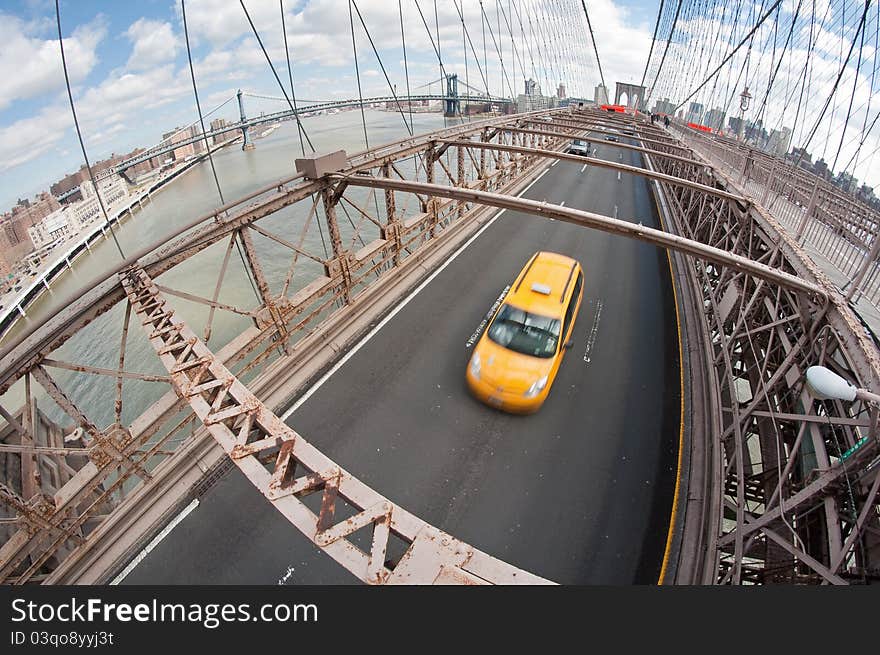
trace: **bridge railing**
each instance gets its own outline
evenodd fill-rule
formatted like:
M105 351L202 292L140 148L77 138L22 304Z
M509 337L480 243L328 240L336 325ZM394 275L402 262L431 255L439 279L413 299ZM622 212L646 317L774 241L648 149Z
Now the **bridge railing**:
M53 319L0 353L2 503L0 578L7 583L68 581L98 550L123 543L136 518L166 496L161 493L197 471L212 441L208 430L220 421L243 438L236 452L264 482L268 470L289 493L322 491L321 513L335 501L334 472L310 470L296 480L290 466L277 463L295 451L268 433L251 442L250 423L235 420L252 410L271 410L288 400L298 387L278 388L280 374L301 367L318 349L338 350L384 294L419 268L488 212L483 200L513 207L517 201L506 194L538 173L562 147L608 115L561 113L553 125L523 117L485 121L408 139L348 158L343 175L287 180L186 225L174 238L144 249L86 289ZM645 240L684 252L683 286L693 297L699 337L688 343L688 355L701 349L707 369L706 426L694 426L691 441L707 460L707 485L691 487L684 501L699 500L708 525L705 543L708 582L844 581L876 565L880 544L875 534L878 482L877 414L865 403L815 399L803 381L806 366L821 363L867 389L880 389L880 357L844 300L774 217L746 200L736 186L665 132L627 116L658 174L652 174L680 238L631 223L529 200L529 211ZM352 559L370 563L355 574L387 574L373 550ZM359 548L339 531L323 532L338 552ZM232 404L226 391L241 381L262 403L251 407L244 389ZM639 175L642 170L594 158L577 161ZM200 416L187 407L193 392L211 400ZM179 379L202 366L211 367L213 378ZM122 285L133 270L143 277L140 289ZM216 271L207 284L195 282L195 269ZM355 496L375 498L355 482ZM221 312L231 319L222 327L213 317ZM174 354L168 370L155 360ZM97 343L120 343L119 349L93 347ZM382 522L383 509L365 520ZM132 370L138 352L143 370Z
M826 270L854 303L864 300L880 313L880 263L877 258L877 236L880 231L880 212L813 173L794 166L792 161L770 155L732 140L717 136L712 136L679 127L677 132L683 140L741 185L745 194L764 207L792 233L798 241L827 263Z
M719 517L715 541L716 582L759 583L764 581L844 584L852 579L865 580L877 574L880 540L864 525L877 523L880 454L875 407L860 399L852 402L818 399L804 381L807 367L822 364L861 388L880 389L880 353L847 301L800 243L797 227L806 212L812 222L837 231L838 243L845 243L841 230L859 239L872 230L872 215L834 190L821 187L814 196L815 182L799 171L785 171L781 163L730 142L687 129L673 129L693 154L713 167L690 169L708 184L743 194L744 202L714 203L661 183L672 216L681 231L692 238L777 266L826 289L825 298L796 295L730 270L694 261L690 272L704 308L707 359L714 367L715 400L720 410L718 427L707 438L715 447L719 489L711 494ZM651 156L658 170L668 170L670 162ZM779 207L807 206L787 217ZM860 266L871 262L861 253Z
M353 339L352 326L362 325L389 290L418 278L424 261L475 228L488 209L476 203L393 191L380 192L327 179L309 179L299 175L263 189L182 226L173 237L144 248L70 298L54 316L0 351L0 581L9 584L61 581L101 548L117 548L125 539L132 548L140 536L125 534L142 513L156 511L165 490L200 472L198 464L209 455L210 434L172 386L172 377L159 366L149 341L138 327L137 311L150 311L129 303L120 276L135 265L155 282L157 291L213 353L217 362L266 402L281 403L291 397L297 387L279 387L284 371L302 366L321 352L330 358L344 339ZM347 174L444 183L460 188L503 192L527 181L546 161L537 155L469 148L469 140L552 149L563 147L564 138L504 129L521 125L523 116L472 123L406 139L348 157Z

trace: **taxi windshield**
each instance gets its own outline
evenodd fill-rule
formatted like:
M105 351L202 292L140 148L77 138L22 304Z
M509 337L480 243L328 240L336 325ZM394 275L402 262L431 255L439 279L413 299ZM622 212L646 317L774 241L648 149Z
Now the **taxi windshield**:
M556 353L560 332L560 320L528 312L508 304L503 304L488 331L488 337L494 342L503 347L519 353L542 358L552 357Z

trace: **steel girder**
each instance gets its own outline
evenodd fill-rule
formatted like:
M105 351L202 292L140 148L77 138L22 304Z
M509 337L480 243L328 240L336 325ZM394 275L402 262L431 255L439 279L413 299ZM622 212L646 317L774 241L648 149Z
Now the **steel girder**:
M398 199L393 191L380 194L323 180L306 180L300 175L276 183L200 217L164 240L140 251L90 284L44 324L1 349L0 400L5 427L0 426L0 469L5 486L0 497L0 580L18 584L50 578L93 546L90 534L106 535L103 527L115 509L153 484L154 474L176 467L175 451L205 435L197 414L175 390L170 376L129 370L126 364L135 332L128 330L133 308L117 275L136 265L154 279L161 294L202 311L194 326L216 344L218 361L240 379L270 388L258 375L266 364L283 356L294 365L309 358L302 350L324 342L351 317L369 312L375 286L389 288L418 272L423 261L486 213L486 208L470 202L454 202L424 195ZM474 136L489 142L562 149L568 138L504 130L523 125L527 115L469 124L400 141L350 156L346 170L435 181L500 192L518 189L548 164L544 155L501 153L486 156L440 142ZM188 288L185 274L174 275L216 244L217 280L205 290ZM86 342L118 322L120 352L77 349L77 343ZM112 389L102 407L83 398L84 375L108 382ZM220 313L237 318L239 334L218 336L215 316ZM225 299L223 291L245 287L252 280L256 301ZM263 262L287 257L286 273L270 275ZM286 212L288 223L272 224L272 218ZM233 268L237 249L241 264L236 278Z
M798 406L789 401L803 395L802 380L794 376L810 348L820 354L819 360L868 387L877 380L877 363L865 357L855 318L825 291L830 287L787 242L774 249L766 236L779 226L749 203L743 192L720 185L718 176L686 146L644 123L626 122L595 112L555 112L554 122L533 126L529 115L468 125L425 136L410 138L351 157L341 177L304 181L300 176L277 183L190 223L170 240L146 249L96 281L76 304L3 353L0 404L19 399L21 410L8 412L3 441L18 449L6 459L7 480L1 496L15 521L0 551L0 575L6 582L40 581L90 546L88 537L125 497L151 484L151 475L173 460L178 442L198 437L207 398L230 381L219 409L231 412L218 423L209 421L208 431L241 429L242 415L259 415L271 429L241 458L259 486L272 477L256 454L284 447L295 460L290 429L273 422L267 407L244 387L269 360L298 359L297 343L311 343L374 288L400 276L455 229L483 211L597 123L636 126L659 175L653 177L670 199L684 239L640 229L630 235L698 255L714 256L692 260L705 302L707 341L711 341L720 391L716 400L724 434L700 435L725 459L725 489L735 484L716 504L737 519L718 526L712 543L718 552L718 581L769 581L765 563L795 573L786 579L837 580L872 564L865 536L875 529L876 473L852 494L856 517L839 509L832 492L842 475L832 472L834 463L804 484L803 466L793 464L807 443L817 453L826 442L817 414L827 417L841 443L862 443L846 461L849 468L876 452L875 430L868 441L854 441L868 423L860 406ZM205 342L195 337L197 326L175 319L150 332L176 340L185 331L217 387L202 388L196 400L181 370L168 376L125 371L126 335L131 314L167 306L171 295L202 307ZM372 526L375 547L355 553L339 526L320 539L331 536L338 558L365 581L391 580L395 571L378 561L389 509L378 493L347 483L364 528ZM117 370L103 362L69 362L55 353L66 341L87 338L90 324L126 302ZM112 411L87 410L46 367L115 380L116 392ZM176 289L183 283L170 279L178 266L204 254L214 243L220 274L211 290ZM155 394L156 402L129 421L123 420L122 380L148 381L173 391ZM242 268L255 284L257 306L220 300L221 290L235 283L229 266L233 249L243 246ZM206 343L212 336L212 320L217 311L241 317L246 327L218 350ZM269 279L259 264L267 257L266 243L287 253L290 264L283 279ZM322 513L308 515L302 508L290 511L313 539L328 528L329 498ZM837 524L837 530L816 528L810 519L789 516L808 499L822 498L823 526ZM281 233L270 217L299 207L294 234ZM577 222L585 219L551 207L516 207ZM327 230L329 250L315 250L314 230ZM744 384L757 402L741 407L736 394ZM332 495L333 475L309 480ZM62 410L49 417L42 411L46 395ZM457 582L473 582L453 567L442 574ZM594 228L610 226L608 217L587 216ZM417 532L408 532L411 547L425 552ZM773 459L773 438L781 434L782 456ZM805 535L796 539L778 524L792 524ZM32 377L47 392L39 399L30 389ZM222 407L235 387L236 409ZM771 468L786 467L774 488ZM488 579L506 580L495 563ZM233 432L218 441L235 448ZM814 545L831 544L827 558Z
M877 389L880 379L877 348L861 328L848 303L799 246L797 237L760 204L763 193L747 183L756 172L745 155L687 130L683 142L708 163L724 163L727 171L716 171L714 185L748 196L748 204L698 198L688 189L662 183L679 227L693 238L786 270L802 279L815 281L827 291L826 299L772 285L747 274L698 262L693 263L705 303L706 327L714 355L721 413L720 435L713 435L723 475L720 499L723 520L718 527L716 581L722 583L845 583L876 578L878 571L878 464L880 456L875 408L861 401L850 403L815 399L805 383L805 368L815 364L827 366L860 387ZM780 166L773 172L774 191L784 193L786 180ZM674 163L652 157L657 170L665 170Z

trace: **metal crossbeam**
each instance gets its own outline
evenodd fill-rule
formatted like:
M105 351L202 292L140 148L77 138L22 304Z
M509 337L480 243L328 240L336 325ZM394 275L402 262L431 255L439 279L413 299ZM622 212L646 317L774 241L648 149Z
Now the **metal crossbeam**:
M154 529L134 518L139 503L162 503L171 480L202 475L193 464L215 439L277 509L360 579L371 582L543 582L428 526L327 459L271 412L298 383L290 381L324 367L352 337L352 324L369 321L477 228L493 207L508 208L642 240L669 249L689 339L692 382L701 389L692 430L683 444L707 468L691 473L684 546L704 551L682 554L689 567L680 578L713 583L789 582L834 583L875 575L880 552L877 518L880 448L877 407L812 398L803 381L805 367L826 365L858 386L880 389L880 355L845 300L799 245L819 230L843 230L855 250L878 233L874 213L783 164L701 134L679 140L640 119L572 109L551 111L552 121L533 121L534 115L499 117L415 136L350 156L342 171L313 179L289 177L179 226L171 237L144 247L72 296L52 319L0 349L0 392L3 398L0 457L16 458L2 498L8 513L1 517L0 581L76 581L89 562L103 561L98 540L137 542L125 526ZM558 158L641 175L655 192L666 229L656 230L601 215L512 197ZM635 129L646 170L561 153L578 132L600 124ZM98 358L75 361L59 347L122 302L127 304L115 370ZM152 280L214 245L219 244L211 297L177 282L161 288ZM132 374L125 369L127 332L132 311L169 375ZM218 301L234 275L229 259L238 243L259 304L249 312ZM168 392L126 425L122 413L123 380L168 384ZM116 392L101 409L83 403L66 372L115 377ZM222 347L207 346L215 309L249 317L243 331ZM207 317L204 342L170 310L165 293L201 304ZM269 266L254 243L254 232L275 243L290 258L280 266L284 280L268 279ZM260 222L301 202L295 237ZM878 277L865 259L841 264L864 276L856 293L869 295ZM67 417L55 424L39 405L50 401ZM405 555L390 554L391 535L404 535ZM308 246L318 229L328 240L329 251ZM32 379L49 395L30 393ZM55 379L48 367L66 370ZM95 417L114 417L108 426Z
M176 393L186 400L214 438L244 474L288 521L359 579L370 584L427 584L447 582L493 584L549 584L546 580L491 557L428 524L381 496L336 464L278 418L228 370L186 324L176 316L144 269L132 268L120 276L128 298L151 343L171 377ZM409 544L399 562L385 561L391 531ZM370 552L364 552L347 537L363 529L373 530ZM320 513L315 515L302 500L303 495L321 492L322 498ZM357 511L351 516L334 520L334 516L344 503ZM304 469L305 475L295 476L296 468ZM271 456L270 466L263 464Z

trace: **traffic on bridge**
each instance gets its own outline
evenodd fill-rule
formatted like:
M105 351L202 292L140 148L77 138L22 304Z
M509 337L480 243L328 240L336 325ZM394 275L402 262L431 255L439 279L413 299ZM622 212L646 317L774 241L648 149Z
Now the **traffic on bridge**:
M81 167L2 216L0 350L0 577L5 585L551 584L572 585L869 584L880 576L880 341L880 203L875 196L876 47L880 16L866 3L729 8L718 1L658 3L653 31L629 21L626 7L536 0L370 3L329 2L220 5L192 0L131 19L114 10L108 23L126 36L107 44L102 24L57 1L50 16L58 37L42 43L59 57L45 73L67 97L38 115L51 134L24 153L7 149L4 189L11 198L68 166ZM42 91L14 84L11 101L18 120L0 129L24 140ZM25 33L31 24L23 12L10 18Z

